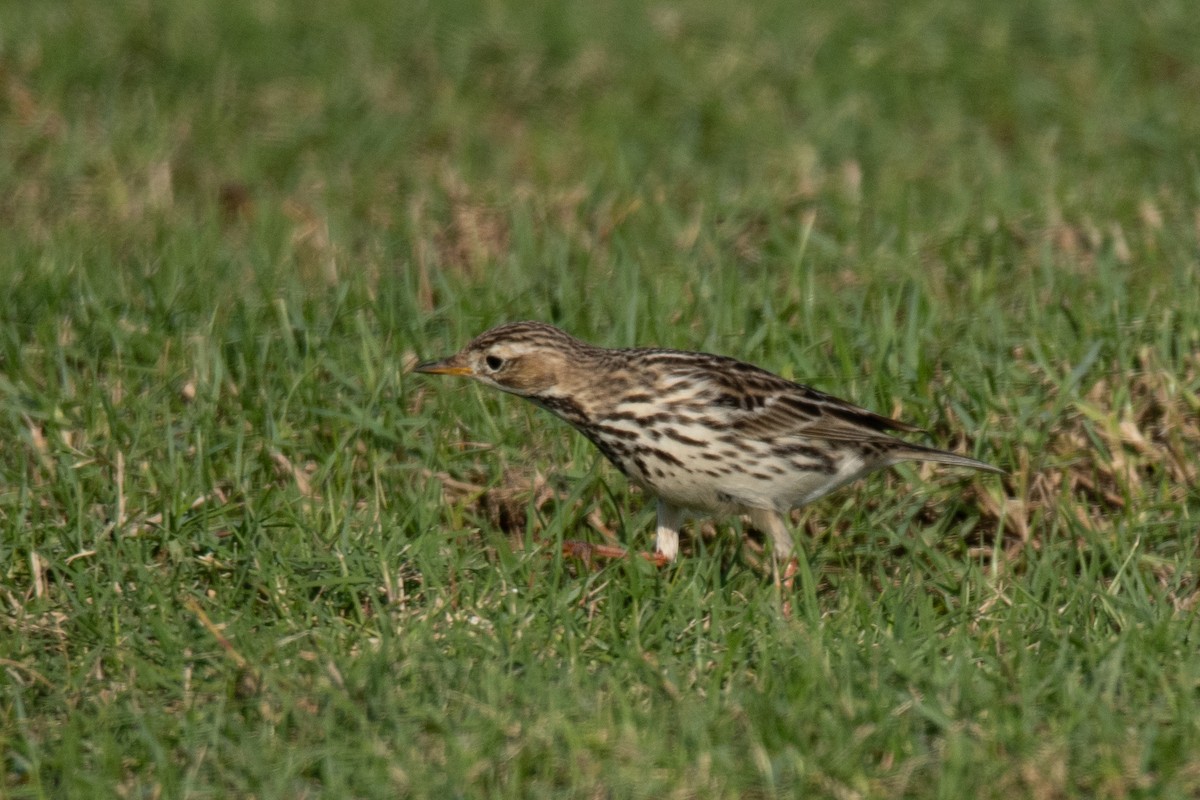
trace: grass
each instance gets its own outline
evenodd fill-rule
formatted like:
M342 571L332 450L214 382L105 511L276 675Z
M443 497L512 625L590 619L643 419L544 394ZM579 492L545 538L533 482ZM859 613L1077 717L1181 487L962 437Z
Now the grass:
M775 3L373 3L344 0L318 4L159 2L0 5L0 503L0 797L1195 797L1200 791L1200 659L1196 659L1200 424L1200 105L1200 24L1187 3ZM1010 468L1005 480L914 468L871 478L797 516L808 568L790 620L758 562L761 538L734 519L699 528L677 566L658 573L637 561L591 570L556 555L562 538L649 542L649 506L577 434L518 400L409 373L417 358L445 354L496 321L547 319L597 343L674 345L735 355L928 428L931 440Z

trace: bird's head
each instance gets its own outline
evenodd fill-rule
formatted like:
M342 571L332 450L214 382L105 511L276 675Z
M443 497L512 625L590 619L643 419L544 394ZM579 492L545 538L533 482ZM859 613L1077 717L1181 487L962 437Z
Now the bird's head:
M501 325L478 336L457 353L444 359L419 364L414 370L421 373L465 376L510 393L534 399L549 396L568 379L571 372L593 348L550 325L534 322L520 322Z

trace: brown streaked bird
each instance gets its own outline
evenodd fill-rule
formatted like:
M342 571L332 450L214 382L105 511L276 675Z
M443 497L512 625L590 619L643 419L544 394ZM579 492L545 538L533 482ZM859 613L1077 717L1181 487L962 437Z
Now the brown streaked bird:
M478 336L454 356L417 365L416 372L470 377L482 383L525 398L557 415L583 433L624 475L657 497L656 551L669 561L677 558L681 525L688 510L718 515L748 514L753 525L770 536L777 562L789 557L795 545L785 521L790 509L803 506L871 472L904 461L927 461L1003 474L1003 470L982 461L899 439L887 431L919 431L915 426L893 420L731 357L666 349L608 349L587 344L550 325L535 321L503 324Z

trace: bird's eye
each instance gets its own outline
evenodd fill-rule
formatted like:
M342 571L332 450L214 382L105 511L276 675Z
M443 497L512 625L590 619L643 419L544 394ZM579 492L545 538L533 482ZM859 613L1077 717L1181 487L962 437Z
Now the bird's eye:
M490 370L495 371L499 370L503 366L504 360L496 355L488 355L485 359L485 363Z

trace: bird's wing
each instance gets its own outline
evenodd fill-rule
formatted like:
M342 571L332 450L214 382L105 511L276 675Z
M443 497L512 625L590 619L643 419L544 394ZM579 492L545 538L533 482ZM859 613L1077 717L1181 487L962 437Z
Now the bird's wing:
M916 426L880 415L807 386L795 383L756 368L725 372L713 380L714 404L720 408L726 424L746 434L767 438L796 435L846 441L888 437L887 431L919 431Z
M702 411L711 423L729 428L741 434L765 439L793 436L817 437L845 441L891 438L887 431L920 431L916 426L880 415L805 385L796 383L745 362L723 356L679 351L646 349L621 351L623 356L635 359L660 394L685 393L682 402Z

